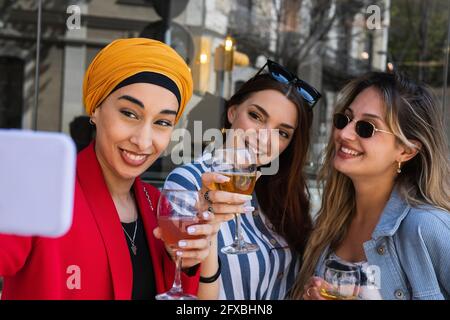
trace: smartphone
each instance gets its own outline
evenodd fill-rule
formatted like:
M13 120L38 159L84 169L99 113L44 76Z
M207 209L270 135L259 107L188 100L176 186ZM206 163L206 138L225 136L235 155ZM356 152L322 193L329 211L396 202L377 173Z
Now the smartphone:
M71 138L63 133L45 132L38 132L25 130L7 129L0 129L0 233L27 236L35 236L58 237L63 235L68 231L72 224L76 161L76 148Z

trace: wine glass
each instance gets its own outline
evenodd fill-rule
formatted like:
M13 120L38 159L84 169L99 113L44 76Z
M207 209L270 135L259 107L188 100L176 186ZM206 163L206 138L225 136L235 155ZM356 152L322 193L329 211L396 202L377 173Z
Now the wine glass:
M243 148L225 148L223 149L215 149L212 154L211 165L212 171L219 173L230 178L229 181L215 184L216 188L223 191L248 195L252 194L255 186L257 173L256 158L254 154L249 149ZM258 245L246 242L243 238L241 227L240 213L235 213L235 234L233 243L222 248L221 251L226 254L245 254L259 250Z
M360 267L354 264L346 263L336 259L327 259L325 262L325 268L323 276L324 281L320 289L321 296L330 300L357 300L360 288Z
M163 241L175 252L176 261L176 267L174 281L171 289L164 293L156 295L156 300L194 300L198 297L183 292L181 280L181 266L182 258L176 254L179 249L178 242L185 239L198 239L202 236L195 236L187 234L187 228L192 225L204 223L199 217L199 200L197 191L163 189L160 195L157 208L157 214L158 224L161 229L162 237Z

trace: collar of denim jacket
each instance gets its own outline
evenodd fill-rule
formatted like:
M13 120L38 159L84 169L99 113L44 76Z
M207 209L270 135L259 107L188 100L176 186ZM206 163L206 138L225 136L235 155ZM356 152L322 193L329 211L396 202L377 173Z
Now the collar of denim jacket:
M411 208L403 198L400 195L396 189L394 189L391 194L390 198L387 203L385 207L378 223L372 235L372 239L377 239L381 237L389 236L393 236L399 227L402 221L406 216Z

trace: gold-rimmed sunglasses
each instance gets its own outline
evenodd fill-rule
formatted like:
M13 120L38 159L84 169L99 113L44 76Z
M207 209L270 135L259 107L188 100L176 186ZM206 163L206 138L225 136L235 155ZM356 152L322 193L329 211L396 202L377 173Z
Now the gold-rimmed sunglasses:
M393 135L393 133L388 131L379 129L372 123L366 120L360 120L356 121L355 128L356 133L362 138L369 138L373 136L376 132L380 132L389 134ZM333 123L336 129L342 130L353 120L347 115L343 113L335 113L333 119Z

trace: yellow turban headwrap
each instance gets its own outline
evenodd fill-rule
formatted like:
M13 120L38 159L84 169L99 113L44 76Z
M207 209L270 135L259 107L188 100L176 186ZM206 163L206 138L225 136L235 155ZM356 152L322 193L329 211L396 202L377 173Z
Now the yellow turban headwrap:
M83 96L85 108L88 115L91 115L93 112L113 90L116 86L126 79L141 72L151 72L161 74L172 80L176 85L179 91L181 98L180 104L176 118L176 122L180 117L185 107L192 95L193 85L192 75L185 61L169 46L159 41L143 38L116 39L99 52L89 66L84 77L83 88Z

